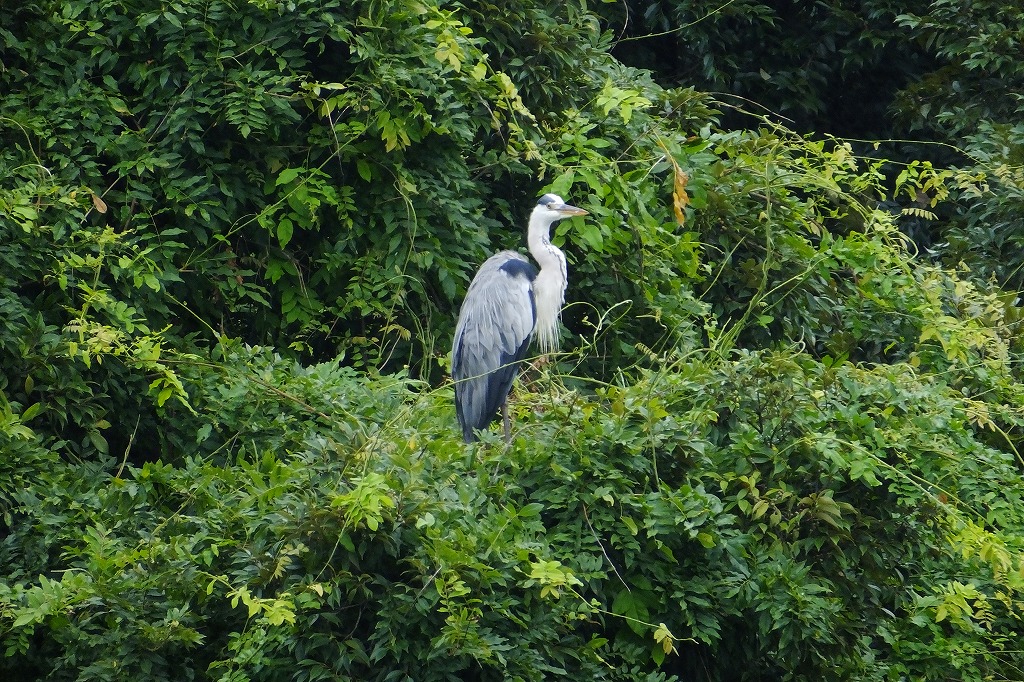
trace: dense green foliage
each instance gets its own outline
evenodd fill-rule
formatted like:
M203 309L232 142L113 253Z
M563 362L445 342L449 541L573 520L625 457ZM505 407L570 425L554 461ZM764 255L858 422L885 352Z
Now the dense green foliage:
M1024 420L1019 323L1021 157L1019 32L1024 16L996 2L865 3L681 2L602 3L268 0L46 0L13 8L0 30L0 380L0 672L12 680L377 680L554 679L1018 680L1024 667ZM565 353L529 368L515 393L516 440L464 445L455 426L445 359L459 302L475 266L496 248L519 246L525 211L540 191L556 191L591 212L555 230L571 266ZM921 134L942 148L848 141L822 132L875 137ZM753 102L791 117L785 126Z
M935 222L934 194L922 195L903 226L919 245L940 256L949 266L968 265L982 281L992 275L1013 290L1024 288L1024 263L1018 226L1024 181L1019 172L1024 152L1024 135L1019 124L1024 111L1019 93L1024 89L1024 66L1019 58L1024 16L1016 5L999 0L900 0L829 0L821 2L739 0L726 3L686 0L635 0L596 6L617 36L613 52L627 62L652 68L660 83L720 91L727 102L783 115L799 129L860 138L859 152L877 157L879 146L868 142L881 138L886 158L902 164L929 158L963 172L949 188L956 200L938 207L942 222ZM734 125L745 126L743 119L729 119Z
M930 0L827 0L817 2L741 0L723 3L712 0L632 0L595 6L616 33L614 53L624 61L652 68L660 82L670 85L698 84L702 88L722 93L731 104L739 101L785 116L801 129L856 137L883 138L888 132L887 109L900 90L930 70L935 56L928 50L919 49L895 20L901 14L927 11Z

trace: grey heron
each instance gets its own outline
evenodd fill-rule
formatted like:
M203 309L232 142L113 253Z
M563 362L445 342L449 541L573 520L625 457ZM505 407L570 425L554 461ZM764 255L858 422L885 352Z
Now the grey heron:
M496 419L500 407L503 418L506 442L511 439L507 406L507 396L534 335L542 353L552 352L558 347L559 319L567 282L566 260L564 254L550 242L549 230L552 223L563 218L586 215L587 211L567 204L557 195L545 193L533 210L529 220L527 238L529 251L540 266L539 270L517 251L506 250L493 255L483 263L468 288L457 323L452 354L452 375L455 387L456 412L466 443L476 440L474 431L485 428Z

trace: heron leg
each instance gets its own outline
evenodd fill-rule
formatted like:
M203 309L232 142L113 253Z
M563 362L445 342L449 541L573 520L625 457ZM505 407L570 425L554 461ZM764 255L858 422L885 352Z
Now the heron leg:
M502 403L502 412L504 431L505 439L507 443L511 443L511 429L510 418L508 408L508 401L507 398Z

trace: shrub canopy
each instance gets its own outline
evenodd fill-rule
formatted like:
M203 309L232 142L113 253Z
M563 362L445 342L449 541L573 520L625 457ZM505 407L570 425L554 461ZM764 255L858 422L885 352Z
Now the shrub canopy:
M1022 12L982 1L958 15L952 3L868 3L864 17L837 0L800 15L760 3L588 3L274 0L52 0L14 7L0 31L0 366L0 669L16 679L90 680L817 679L1016 679L1021 669L1024 518L1017 236L1021 139L1014 96L1020 65L1012 51ZM591 212L554 230L571 268L564 352L529 367L514 393L515 441L508 447L493 433L466 447L455 429L446 358L459 303L476 266L497 248L519 248L528 207L548 190ZM834 113L878 91L891 108L868 106L866 126ZM850 140L832 135L907 136L917 129L929 146ZM734 97L753 98L793 118L789 122ZM959 73L978 90L934 85ZM891 71L894 36L912 43Z

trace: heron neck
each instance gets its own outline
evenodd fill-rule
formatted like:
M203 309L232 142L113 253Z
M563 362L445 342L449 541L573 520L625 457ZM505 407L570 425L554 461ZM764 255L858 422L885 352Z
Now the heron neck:
M560 250L550 243L549 232L552 221L541 216L535 211L531 216L528 228L528 248L540 267L542 271L547 268L554 268L561 271L564 261L564 256Z
M562 252L549 242L549 232L551 221L535 213L531 217L528 230L528 242L529 250L541 268L533 283L535 311L535 337L542 352L546 353L557 349L559 340L559 319L567 282L566 260Z

